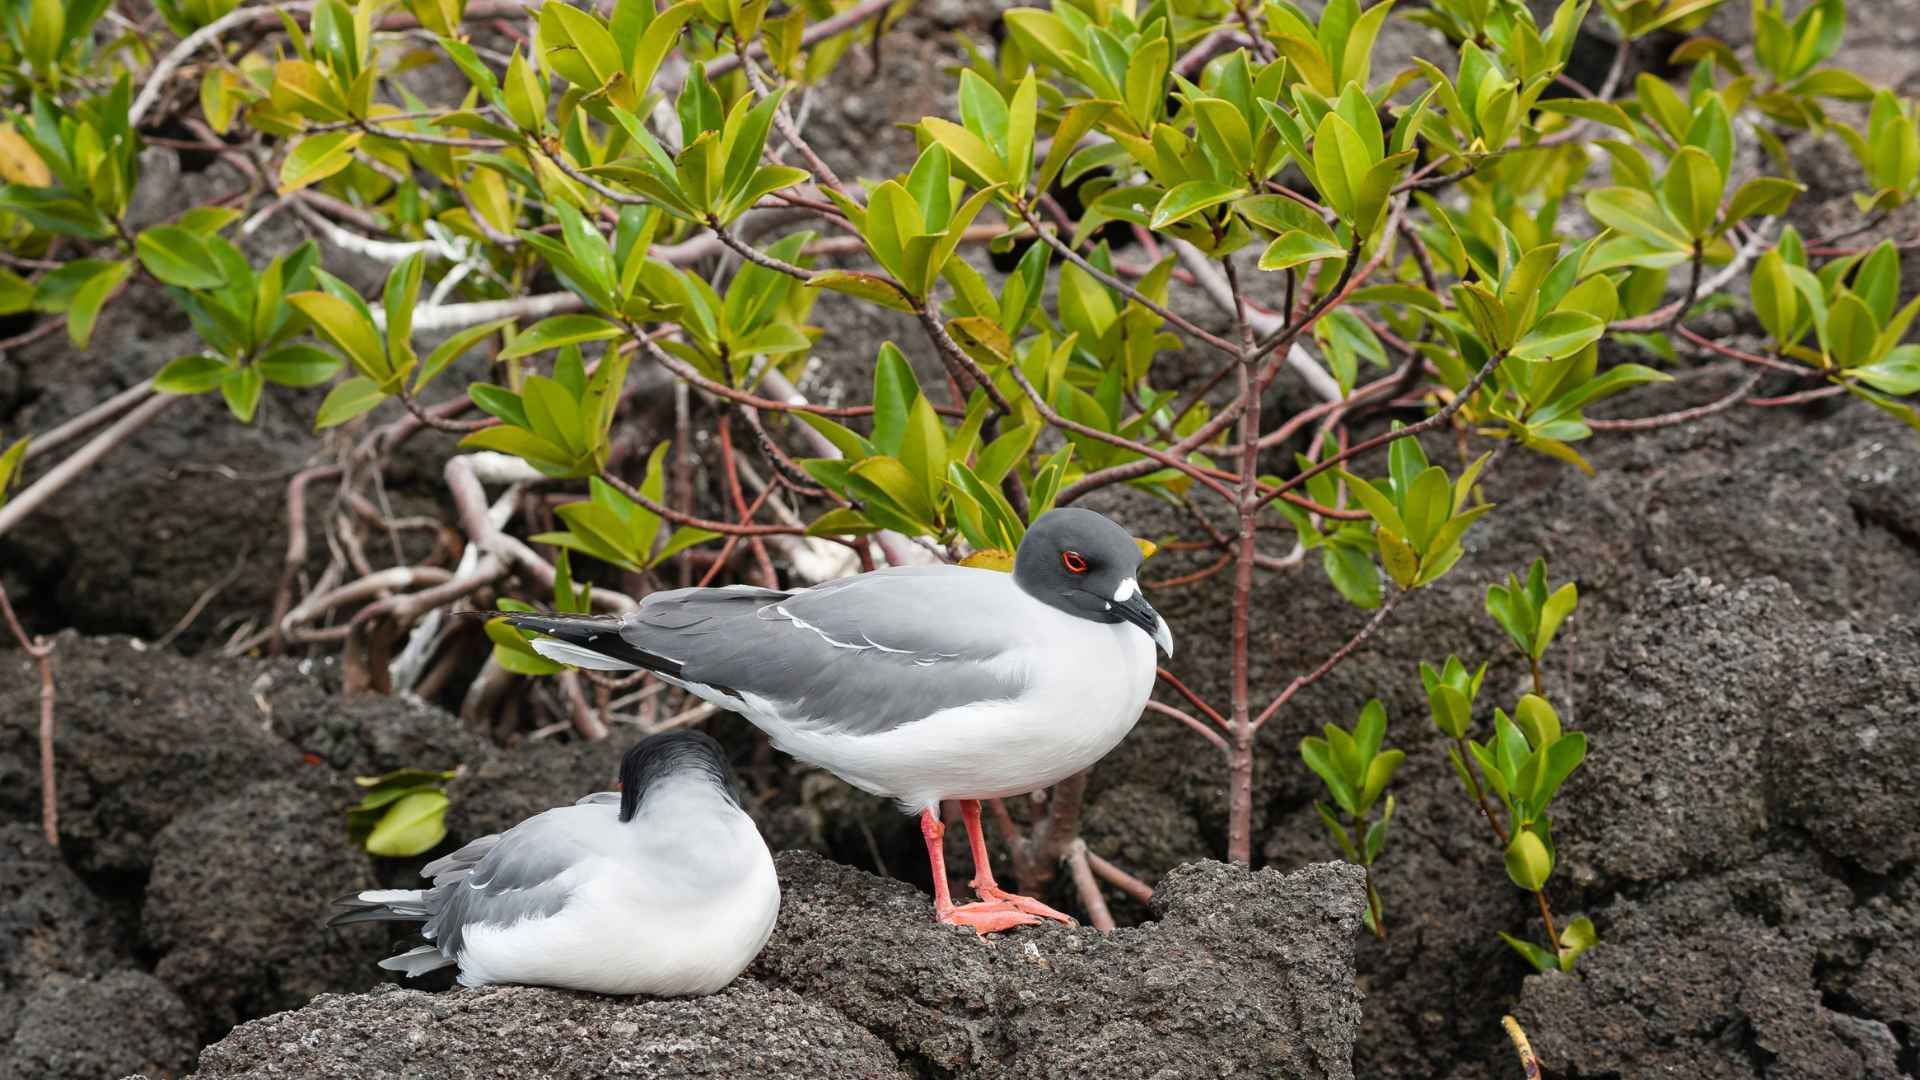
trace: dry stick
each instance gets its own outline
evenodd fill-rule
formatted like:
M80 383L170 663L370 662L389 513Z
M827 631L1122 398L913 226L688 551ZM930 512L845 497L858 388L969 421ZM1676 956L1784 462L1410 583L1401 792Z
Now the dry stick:
M1231 750L1224 737L1184 711L1149 698L1145 705L1146 709L1168 716L1189 727L1224 753Z
M1142 905L1150 905L1153 888L1140 879L1116 866L1093 851L1088 850L1088 859L1091 867L1096 874L1128 895Z
M142 381L47 432L35 437L25 453L25 460L29 461L116 418L154 393L151 378Z
M1604 431L1624 431L1647 430L1690 422L1726 411L1745 401L1763 378L1765 372L1754 372L1728 395L1707 404L1658 416L1633 419L1592 419L1585 421L1591 429Z
M756 525L748 523L737 524L715 519L703 518L674 509L647 496L637 488L616 476L604 472L599 478L643 508L679 525L689 526L725 535L748 537L805 535L805 528L783 525Z
M1520 1025L1512 1015L1502 1015L1502 1024L1515 1050L1520 1062L1525 1080L1538 1080L1542 1075L1540 1065L1527 1037Z
M1115 923L1090 866L1089 854L1084 840L1076 837L1069 846L1066 857L1075 886L1090 923L1097 931L1108 933L1115 929Z
M27 656L35 660L39 667L41 679L41 706L39 734L42 793L42 821L44 835L50 845L59 847L58 805L55 777L54 723L55 686L52 667L53 642L43 637L29 637L16 616L4 587L0 587L0 608L12 633Z
M587 701L577 672L570 670L560 674L558 678L565 697L568 702L574 728L589 742L604 741L610 733L606 724Z
M1683 326L1676 326L1673 333L1701 349L1746 363L1800 376L1818 373L1808 368L1795 365L1769 357L1743 351L1706 338Z
M1746 403L1751 406L1760 407L1775 407L1796 405L1842 394L1847 392L1846 385L1830 385L1777 397L1765 398L1749 398Z
M1223 729L1231 729L1228 721L1176 676L1162 666L1156 669L1157 677L1171 686L1188 701Z
M90 468L174 403L183 399L174 395L156 395L144 401L15 496L0 509L0 536L4 534L79 476Z

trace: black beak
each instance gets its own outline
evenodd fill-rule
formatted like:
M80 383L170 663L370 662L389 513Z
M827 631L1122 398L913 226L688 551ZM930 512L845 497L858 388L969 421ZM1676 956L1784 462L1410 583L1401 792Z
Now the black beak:
M1173 655L1174 648L1172 636L1164 621L1139 592L1135 591L1128 599L1114 603L1111 611L1122 619L1138 627L1149 636L1170 659Z

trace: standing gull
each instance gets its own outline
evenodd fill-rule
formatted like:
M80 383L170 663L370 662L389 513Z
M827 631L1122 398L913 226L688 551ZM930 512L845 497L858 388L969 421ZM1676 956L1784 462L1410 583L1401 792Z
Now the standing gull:
M758 953L771 934L781 899L769 850L739 803L729 765L716 742L701 732L652 735L624 755L620 792L601 792L531 817L501 834L485 836L422 868L432 888L364 891L338 901L351 909L332 918L330 926L367 921L416 921L429 943L380 962L411 977L456 964L461 985L537 984L609 994L705 995L725 987Z
M1003 891L993 879L981 830L979 801L1038 791L1090 766L1119 742L1138 720L1156 677L1155 645L1172 654L1172 634L1141 593L1135 574L1143 556L1133 538L1102 514L1061 507L1036 520L1018 549L1013 574L947 565L883 569L791 592L738 586L656 592L623 617L505 615L509 624L548 635L531 643L543 657L610 672L646 669L713 704L739 713L768 734L775 747L919 814L932 871L937 918L988 933L1049 918L1072 921L1039 901ZM978 903L955 906L945 877L941 800L959 799L972 850Z

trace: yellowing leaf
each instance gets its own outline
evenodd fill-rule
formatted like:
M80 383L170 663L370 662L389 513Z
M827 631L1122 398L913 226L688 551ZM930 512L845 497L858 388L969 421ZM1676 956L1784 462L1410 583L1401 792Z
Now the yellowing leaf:
M11 128L0 128L0 179L30 187L48 187L52 180L50 170L27 141Z

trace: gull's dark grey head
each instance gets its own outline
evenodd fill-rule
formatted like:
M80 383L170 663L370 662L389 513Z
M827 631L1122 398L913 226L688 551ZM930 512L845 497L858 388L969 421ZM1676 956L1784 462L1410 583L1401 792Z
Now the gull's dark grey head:
M1170 657L1173 652L1172 637L1163 620L1144 599L1136 575L1144 556L1138 544L1125 530L1100 513L1067 506L1049 511L1031 525L1016 554L1014 577L1020 588L1035 599L1078 617L1101 623L1129 622L1141 629Z
M730 763L720 745L703 732L679 731L652 735L625 753L620 772L621 800L620 821L631 821L651 787L670 777L691 774L710 781L736 808L740 804Z

